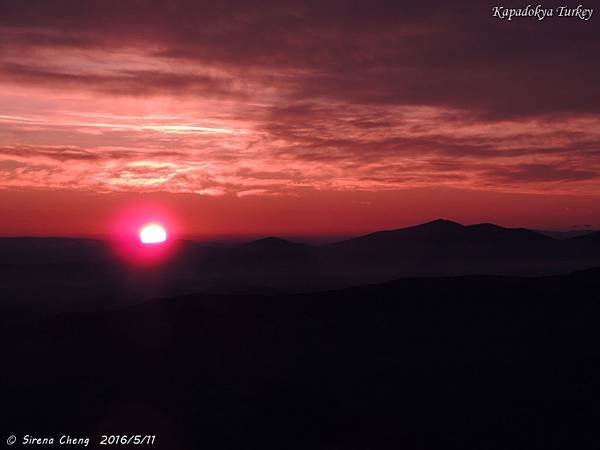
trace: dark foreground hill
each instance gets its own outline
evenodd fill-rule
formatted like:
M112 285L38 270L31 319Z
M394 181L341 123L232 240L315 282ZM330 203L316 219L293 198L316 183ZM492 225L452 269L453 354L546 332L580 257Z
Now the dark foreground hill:
M3 333L2 404L0 421L11 433L88 433L97 444L100 434L155 434L157 449L462 449L586 450L600 447L598 404L600 397L600 305L597 300L600 289L600 269L560 276L531 278L493 276L407 279L383 284L314 294L273 296L199 295L157 300L111 312L65 314Z

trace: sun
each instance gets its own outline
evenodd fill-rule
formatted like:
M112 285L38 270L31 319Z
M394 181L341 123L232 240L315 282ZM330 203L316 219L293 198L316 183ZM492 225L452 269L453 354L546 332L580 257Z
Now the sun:
M158 224L153 223L145 225L140 231L139 236L141 243L146 244L156 244L165 242L167 239L167 233L164 227Z

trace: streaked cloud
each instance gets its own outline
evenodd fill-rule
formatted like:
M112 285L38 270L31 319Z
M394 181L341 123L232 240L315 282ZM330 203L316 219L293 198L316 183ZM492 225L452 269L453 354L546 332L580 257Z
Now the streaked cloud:
M505 23L491 21L487 6L440 2L406 5L395 2L358 3L349 8L345 2L227 2L208 6L186 1L141 5L133 2L30 2L2 2L0 13L0 187L77 189L101 192L173 192L212 196L253 196L290 195L303 189L358 191L440 186L508 192L598 194L600 187L600 99L597 27L566 21L539 24L532 21L512 25L508 33Z

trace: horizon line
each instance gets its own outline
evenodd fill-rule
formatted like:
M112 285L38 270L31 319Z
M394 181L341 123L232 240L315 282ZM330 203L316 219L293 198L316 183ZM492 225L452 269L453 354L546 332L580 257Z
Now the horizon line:
M481 225L492 225L507 229L523 229L540 233L568 233L587 232L592 233L600 230L595 227L585 227L567 229L535 228L516 226L506 226L491 222L462 223L451 219L443 218L434 219L406 226L394 228L383 228L353 233L289 233L275 234L267 232L263 233L231 234L208 234L204 235L194 234L181 234L175 241L182 241L224 243L240 243L269 238L276 238L290 240L323 241L319 243L333 242L345 240L382 232L396 231L441 222L447 222L466 227ZM70 234L32 234L0 234L0 239L74 239L104 241L109 241L113 240L108 233L100 235L92 233Z

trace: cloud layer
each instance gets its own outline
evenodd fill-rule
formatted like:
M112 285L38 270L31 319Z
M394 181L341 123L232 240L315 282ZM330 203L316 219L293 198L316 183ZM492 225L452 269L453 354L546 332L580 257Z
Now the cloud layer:
M204 2L22 1L0 1L0 187L80 189L101 192L124 191L155 191L239 196L294 195L304 189L358 191L440 186L509 192L597 194L600 190L600 65L600 30L592 21L524 19L508 23L491 17L491 6L481 2L423 2L409 6L396 2L220 2L208 6Z

